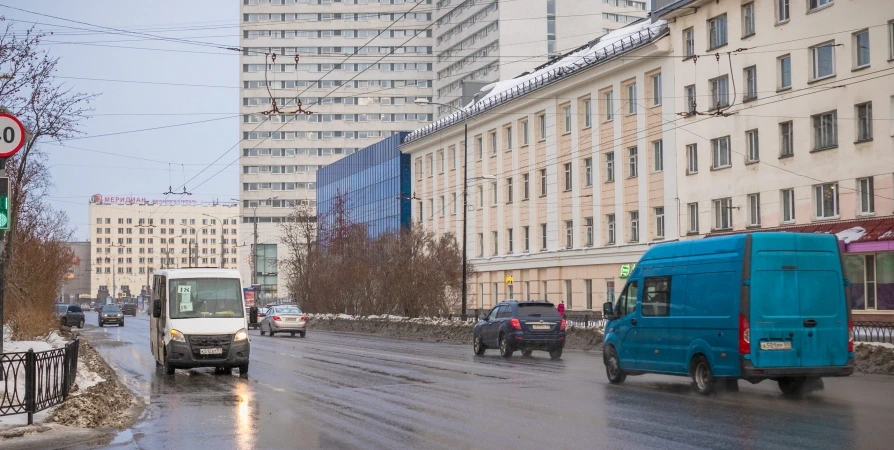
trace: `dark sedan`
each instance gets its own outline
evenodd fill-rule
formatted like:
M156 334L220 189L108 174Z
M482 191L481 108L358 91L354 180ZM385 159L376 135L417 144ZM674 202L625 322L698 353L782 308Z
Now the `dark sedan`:
M84 314L80 306L76 305L58 304L56 314L60 319L62 327L63 326L83 328L85 320Z
M136 316L137 310L137 305L132 303L125 303L120 305L120 308L124 315Z
M549 352L551 359L556 360L561 358L565 341L566 323L552 303L541 301L522 301L510 300L497 304L475 327L473 333L473 348L476 355L483 355L488 348L498 348L503 358L509 358L516 350L521 351L523 356L530 356L534 350L543 350Z

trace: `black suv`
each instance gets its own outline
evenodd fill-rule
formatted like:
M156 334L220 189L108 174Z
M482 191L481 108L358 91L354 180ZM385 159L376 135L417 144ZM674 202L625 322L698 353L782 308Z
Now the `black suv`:
M509 300L498 304L475 325L473 333L473 348L476 355L483 355L487 348L499 348L501 355L508 359L516 350L520 350L524 356L530 356L533 350L544 350L549 352L551 359L556 360L561 358L565 340L566 323L553 304L545 301L525 301Z

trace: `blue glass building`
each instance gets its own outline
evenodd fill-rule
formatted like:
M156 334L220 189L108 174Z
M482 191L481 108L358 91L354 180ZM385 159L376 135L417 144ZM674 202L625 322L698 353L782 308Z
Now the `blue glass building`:
M365 225L369 234L375 236L410 226L411 214L410 196L411 182L410 156L400 153L398 148L407 133L401 132L346 157L317 171L317 220L320 227L328 226L332 219L328 214L339 194L345 198L350 222Z

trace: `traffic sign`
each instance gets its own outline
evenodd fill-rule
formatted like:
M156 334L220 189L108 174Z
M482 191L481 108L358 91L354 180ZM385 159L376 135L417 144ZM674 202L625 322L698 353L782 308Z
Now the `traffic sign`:
M24 126L18 118L8 113L0 113L0 158L6 158L15 154L24 146L26 138L26 131Z

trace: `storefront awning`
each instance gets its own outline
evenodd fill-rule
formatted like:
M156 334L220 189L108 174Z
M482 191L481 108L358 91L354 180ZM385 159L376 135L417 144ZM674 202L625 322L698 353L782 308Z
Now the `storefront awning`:
M723 236L753 232L789 232L835 234L845 246L847 252L864 252L886 250L894 250L894 215L878 218L823 222L801 225L794 225L741 231L708 233L705 237Z

